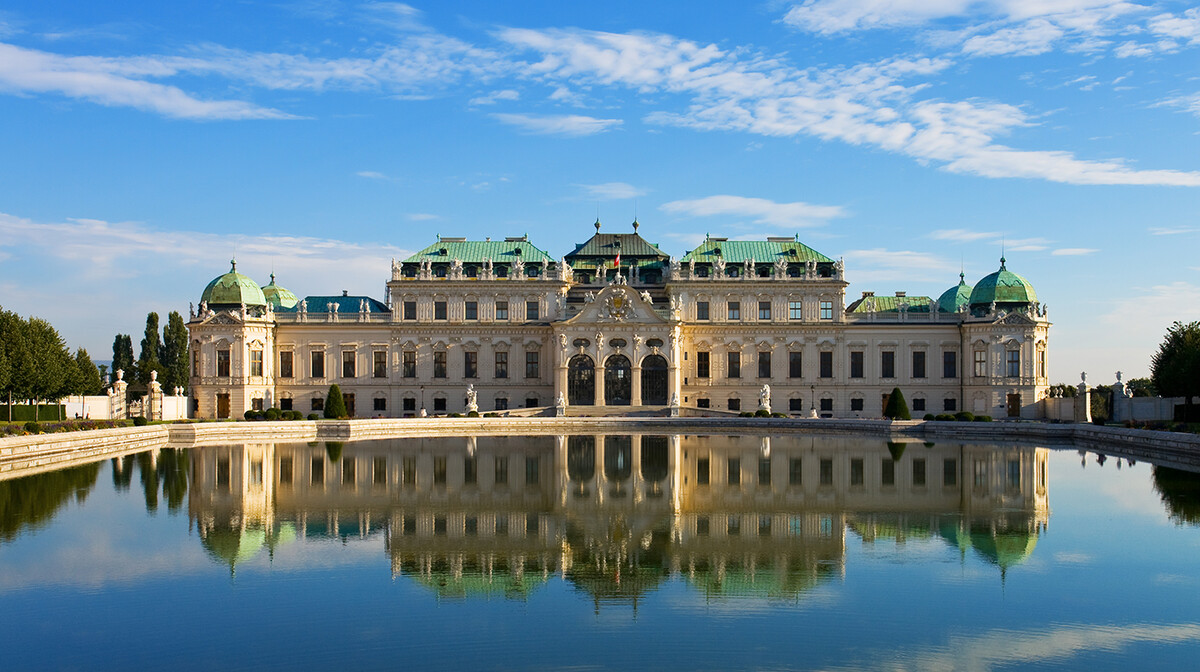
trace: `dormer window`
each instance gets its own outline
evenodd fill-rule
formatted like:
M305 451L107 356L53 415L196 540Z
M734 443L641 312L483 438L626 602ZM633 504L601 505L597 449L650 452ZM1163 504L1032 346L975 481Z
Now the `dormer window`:
M439 249L438 254L441 256L447 256L448 252L447 248L443 248L445 247Z

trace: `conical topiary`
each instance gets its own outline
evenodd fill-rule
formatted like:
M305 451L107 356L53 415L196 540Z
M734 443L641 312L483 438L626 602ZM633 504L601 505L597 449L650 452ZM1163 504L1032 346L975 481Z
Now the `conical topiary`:
M911 416L905 399L900 389L901 388L895 387L889 396L886 408L884 410L884 416L894 420L911 420Z
M324 417L330 419L343 418L347 416L347 412L343 396L337 384L332 384L329 390L323 409Z

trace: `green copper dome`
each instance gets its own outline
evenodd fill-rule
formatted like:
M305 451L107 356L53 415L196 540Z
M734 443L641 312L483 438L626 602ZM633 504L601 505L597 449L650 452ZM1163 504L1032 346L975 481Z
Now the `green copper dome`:
M950 288L941 295L938 300L939 311L953 313L958 311L960 307L969 305L971 298L973 288L965 282L965 275L960 272L960 283L956 286Z
M971 306L985 306L994 302L998 304L1031 304L1037 301L1037 295L1032 285L1023 277L1007 270L1002 256L1000 270L986 276L977 283L971 292L970 301Z
M270 276L270 283L261 289L267 303L271 304L276 309L282 308L287 309L295 307L298 302L298 298L291 291L276 284L273 272Z
M246 276L236 272L236 262L231 260L231 270L227 273L216 278L208 284L201 295L201 301L206 302L211 306L244 304L249 307L265 307L267 302L262 291L254 280Z

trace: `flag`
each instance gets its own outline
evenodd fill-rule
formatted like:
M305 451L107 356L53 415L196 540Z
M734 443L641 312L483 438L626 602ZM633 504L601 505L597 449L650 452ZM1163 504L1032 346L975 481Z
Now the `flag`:
M615 259L614 264L614 268L620 269L620 253L618 252Z

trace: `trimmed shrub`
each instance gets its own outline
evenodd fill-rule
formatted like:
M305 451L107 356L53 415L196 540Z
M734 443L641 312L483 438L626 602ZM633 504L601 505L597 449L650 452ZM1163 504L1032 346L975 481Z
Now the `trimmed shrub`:
M335 383L330 386L324 406L323 413L325 418L330 419L343 418L348 415L343 396L339 386Z
M740 412L738 416L739 417L753 417L754 413L747 411L743 412Z
M308 413L307 420L311 421L315 421L320 419L321 417L320 415L314 412L309 414Z
M970 422L974 420L974 416L971 412L965 411L960 411L953 416L958 421Z
M30 420L24 424L24 430L31 434L40 434L42 430L41 426L38 422Z
M760 409L753 413L755 417L770 417L770 412L764 409Z
M927 421L931 421L937 419L935 415L932 413L926 413L923 417L923 419Z
M911 420L911 415L904 397L899 387L895 387L889 396L887 405L883 413L885 417L895 420Z
M978 415L974 417L974 422L990 422L993 420L991 416L987 415Z
M495 412L486 412L483 417L488 418L492 418L499 417L499 414Z
M955 416L947 413L942 413L944 414L939 414L935 416L935 420L940 421L952 421L956 420Z
M478 411L471 411L466 414L466 417L476 418L480 417L480 415Z
M779 412L772 412L769 417L776 418L785 418L789 417L787 414Z
M462 414L455 412L457 413L450 413L448 417L455 418L459 418L463 417Z
M253 409L250 409L244 412L244 419L248 421L252 421L258 419L257 414L258 412Z
M133 419L133 423L135 427L140 427L148 425L149 423L148 419L143 416L139 416L134 418Z
M264 414L264 419L271 421L276 421L281 419L281 413L280 409L272 407L266 410Z

